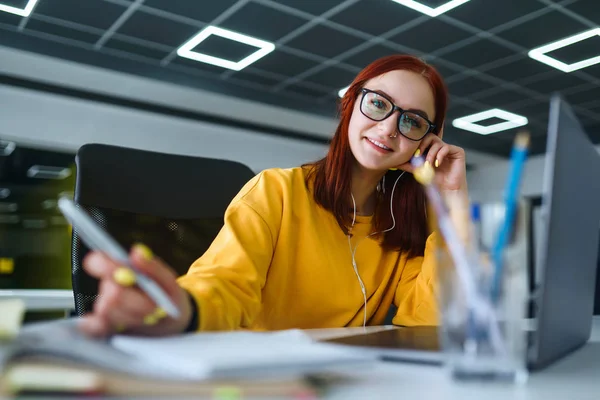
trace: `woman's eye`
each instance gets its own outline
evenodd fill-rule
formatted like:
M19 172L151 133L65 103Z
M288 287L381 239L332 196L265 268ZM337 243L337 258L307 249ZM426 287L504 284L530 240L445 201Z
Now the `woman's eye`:
M376 108L381 109L386 109L387 107L385 102L381 100L375 99L374 98L371 102Z

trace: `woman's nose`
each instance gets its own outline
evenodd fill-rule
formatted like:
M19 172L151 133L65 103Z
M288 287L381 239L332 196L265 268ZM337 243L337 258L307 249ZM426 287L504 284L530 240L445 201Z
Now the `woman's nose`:
M378 126L381 132L391 138L395 138L397 136L396 121L397 116L393 114L392 115L385 119L381 121L379 121Z

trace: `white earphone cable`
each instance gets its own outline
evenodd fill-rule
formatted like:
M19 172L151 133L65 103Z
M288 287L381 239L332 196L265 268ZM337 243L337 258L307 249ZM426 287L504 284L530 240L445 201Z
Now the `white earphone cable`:
M400 178L404 175L405 171L403 171L398 177L394 183L390 197L390 211L393 224L390 228L380 232L374 232L360 239L353 249L351 242L351 234L347 235L348 242L351 254L353 268L357 277L363 296L364 304L363 311L364 309L363 318L363 328L366 329L367 313L367 300L366 289L359 273L355 258L355 256L358 246L363 240L379 233L384 233L392 230L396 227L396 223L393 211L393 195L397 184ZM351 197L353 204L353 218L350 230L351 231L355 224L356 218L356 203L353 195L351 192Z

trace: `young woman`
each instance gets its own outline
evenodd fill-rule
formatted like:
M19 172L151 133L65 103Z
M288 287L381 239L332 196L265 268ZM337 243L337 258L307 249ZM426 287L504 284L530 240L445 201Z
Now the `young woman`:
M465 155L462 149L442 142L442 136L447 100L445 85L436 70L419 59L403 54L378 59L358 74L341 101L340 121L327 156L322 160L296 168L265 170L248 182L227 208L224 226L207 252L194 262L186 275L178 277L143 245L132 248L132 261L160 284L179 307L182 315L177 319L170 318L136 287L128 272L98 252L89 254L84 263L87 272L101 280L100 297L91 313L82 320L82 329L93 335L104 335L123 331L137 334L164 335L193 330L274 329L357 326L381 324L393 303L398 307L393 323L400 325L432 325L437 323L437 310L434 292L435 262L435 233L430 234L427 223L424 192L411 174L410 158L415 154L426 154L426 160L435 167L437 182L444 195L467 201Z

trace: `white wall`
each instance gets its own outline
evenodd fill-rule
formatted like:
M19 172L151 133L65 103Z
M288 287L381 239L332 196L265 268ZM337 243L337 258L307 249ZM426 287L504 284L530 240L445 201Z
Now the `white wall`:
M327 145L285 138L229 127L103 104L6 86L0 86L0 98L5 99L0 108L0 138L11 139L23 144L75 151L83 144L93 142L119 145L163 152L229 159L242 162L255 171L273 167L289 167L320 158L326 153Z
M482 202L491 202L501 200L501 198L509 168L509 163L505 161L493 163L487 166L481 165L474 170L468 173L468 181L469 189L472 200ZM521 190L522 196L536 196L542 193L544 167L545 167L545 155L539 155L528 158L525 168L522 183ZM595 146L600 154L600 145Z

